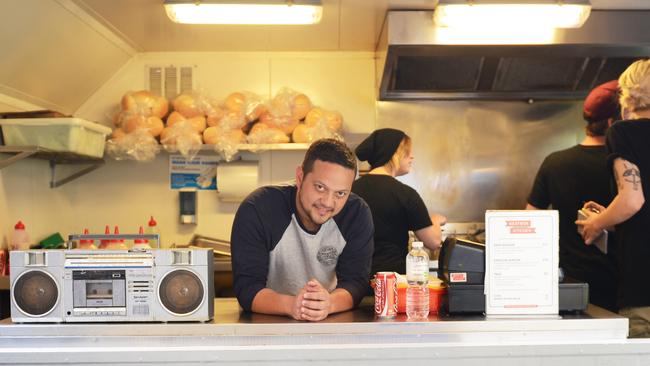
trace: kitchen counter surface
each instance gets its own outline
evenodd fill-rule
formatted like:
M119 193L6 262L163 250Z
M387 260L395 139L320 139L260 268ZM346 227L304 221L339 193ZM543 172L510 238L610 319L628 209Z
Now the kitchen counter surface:
M617 353L617 359L629 351L636 357L650 357L648 343L639 343L627 339L628 320L599 308L590 306L584 314L570 314L557 317L539 318L487 319L483 316L441 317L432 315L426 322L409 322L403 314L390 321L376 321L373 314L372 298L366 298L358 309L330 316L324 321L316 323L298 322L285 317L242 313L235 299L215 299L215 319L207 323L120 323L12 324L9 318L0 321L0 364L13 364L30 363L35 360L79 364L105 358L120 364L148 360L156 364L180 362L186 364L209 362L256 362L264 360L272 364L311 360L348 361L361 357L365 360L376 359L372 364L381 364L390 360L394 364L397 351L414 350L408 354L415 360L445 359L450 362L479 357L519 360L534 355L545 357L553 355L557 365L557 354L569 355L578 352L581 356L598 357Z

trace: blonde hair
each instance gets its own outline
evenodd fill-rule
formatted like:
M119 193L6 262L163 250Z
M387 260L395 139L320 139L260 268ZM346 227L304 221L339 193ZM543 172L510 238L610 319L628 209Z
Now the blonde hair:
M407 135L405 135L395 152L391 158L384 166L387 170L391 172L396 173L399 168L401 160L410 154L411 150L412 144L411 138Z
M650 58L643 60L639 60L630 65L619 77L620 99L620 103L621 107L632 112L650 108Z

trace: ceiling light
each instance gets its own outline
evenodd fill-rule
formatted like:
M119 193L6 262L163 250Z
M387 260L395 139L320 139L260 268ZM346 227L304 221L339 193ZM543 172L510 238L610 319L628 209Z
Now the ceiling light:
M434 22L440 27L470 27L478 30L489 28L508 28L515 32L520 29L537 28L543 27L548 28L577 28L582 26L590 14L591 6L589 0L440 0L434 11Z
M322 15L322 6L320 0L164 0L164 4L167 14L171 20L178 23L199 24L314 24L320 22Z

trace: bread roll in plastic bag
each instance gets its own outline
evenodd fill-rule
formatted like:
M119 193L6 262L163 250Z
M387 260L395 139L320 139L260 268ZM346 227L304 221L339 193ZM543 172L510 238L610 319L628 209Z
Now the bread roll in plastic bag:
M214 144L214 150L222 155L225 161L231 161L238 151L238 145L246 142L246 136L241 129L236 129L226 130L216 126L208 127L203 133L203 137L205 144Z
M312 126L300 123L294 130L292 134L292 141L296 143L310 143L319 139L324 138L334 138L343 141L343 137L338 133L328 128L326 123L318 123Z
M194 117L188 118L176 111L173 111L169 116L166 123L167 127L172 127L176 124L180 122L188 122L194 129L199 134L203 132L206 128L206 119L203 115L199 115Z
M152 161L160 151L160 146L155 138L145 129L137 129L132 132L127 134L122 129L118 128L113 131L112 136L106 143L106 151L109 156L117 160L125 160L148 161Z
M285 143L289 143L289 137L281 130L277 128L273 127L261 122L257 122L252 128L247 138L247 142L254 144L264 144Z
M146 117L153 116L160 118L164 118L167 114L169 109L169 103L165 98L157 95L147 90L143 90L139 91L126 93L122 98L121 103L122 111L131 113L132 114L138 114Z
M178 152L185 157L190 159L194 158L201 148L203 143L201 134L197 132L192 123L187 120L182 120L175 123L171 126L166 127L161 134L161 143L165 149L169 152L175 153Z
M246 119L244 115L238 112L226 112L219 122L214 126L218 127L222 130L226 131L228 130L239 129L243 128L246 124Z
M133 132L137 129L142 129L146 131L154 137L158 137L161 133L164 127L164 123L160 118L156 116L152 116L146 117L137 113L132 115L127 113L122 120L121 128L124 132L128 134Z
M313 107L306 116L305 120L305 124L309 127L314 127L320 124L324 125L332 131L338 133L342 131L343 121L342 117L340 113L336 111L331 111L318 107Z
M250 122L258 120L262 114L268 109L260 96L254 93L246 91L242 92L235 92L228 95L224 101L224 107L227 112L231 112L245 116L247 122Z

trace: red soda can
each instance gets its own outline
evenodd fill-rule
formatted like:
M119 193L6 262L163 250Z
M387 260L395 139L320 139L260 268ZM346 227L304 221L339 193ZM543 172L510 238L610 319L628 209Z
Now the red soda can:
M377 318L390 319L395 317L397 313L397 279L394 272L377 272L375 276L375 314Z

